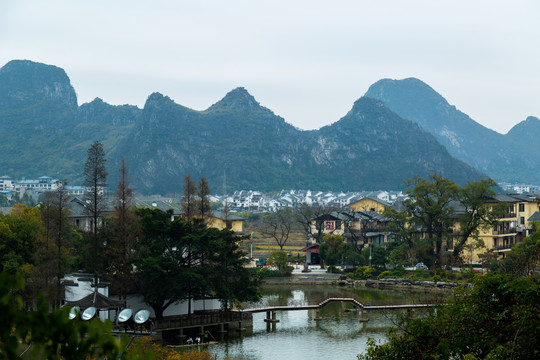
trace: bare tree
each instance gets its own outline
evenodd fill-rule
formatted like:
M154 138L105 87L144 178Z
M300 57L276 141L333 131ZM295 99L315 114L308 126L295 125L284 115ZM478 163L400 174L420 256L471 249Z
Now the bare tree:
M262 233L273 238L282 252L284 246L288 240L290 234L294 224L294 219L292 210L289 208L285 208L269 214L264 217L263 222L263 226L261 230Z
M120 299L125 299L131 283L131 276L133 272L137 246L138 241L141 234L138 218L133 207L133 193L130 185L127 166L124 158L122 158L121 165L119 169L119 180L115 195L114 203L115 203L114 213L106 223L103 229L104 236L107 242L106 254L108 261L108 272L118 279Z
M295 221L299 224L306 235L307 239L315 239L316 243L320 243L324 234L324 224L325 223L315 220L321 216L338 210L337 205L322 205L318 204L310 205L303 203L298 207L296 208L293 217Z

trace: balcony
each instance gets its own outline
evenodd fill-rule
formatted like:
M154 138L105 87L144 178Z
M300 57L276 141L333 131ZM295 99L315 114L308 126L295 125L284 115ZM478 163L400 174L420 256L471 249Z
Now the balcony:
M515 219L517 216L518 215L514 212L508 212L510 213L501 214L497 216L497 219Z
M510 244L505 244L497 246L496 246L492 249L499 251L505 250L509 250L517 243L508 243Z
M507 228L494 230L492 231L492 235L504 235L517 234L517 229L514 227L510 228Z

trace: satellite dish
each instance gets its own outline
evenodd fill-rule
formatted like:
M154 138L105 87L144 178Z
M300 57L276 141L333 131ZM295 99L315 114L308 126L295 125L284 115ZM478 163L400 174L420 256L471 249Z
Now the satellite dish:
M126 309L121 310L117 318L119 323L123 323L127 321L131 318L133 313L132 309L128 308L124 308Z
M69 319L71 320L75 318L79 315L80 311L80 310L79 306L75 306L71 308L69 314Z
M81 315L82 319L86 321L92 319L95 315L97 310L95 307L91 306L91 307L86 308Z
M149 319L150 315L150 311L146 309L140 309L134 316L134 322L137 324L144 324Z

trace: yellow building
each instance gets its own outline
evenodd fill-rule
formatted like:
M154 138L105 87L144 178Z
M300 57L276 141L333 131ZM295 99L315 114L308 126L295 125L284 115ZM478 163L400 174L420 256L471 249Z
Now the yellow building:
M494 197L487 200L485 203L492 208L502 203L506 203L508 206L505 212L499 215L497 219L497 223L488 229L481 230L479 237L484 242L485 248L475 250L467 256L472 262L478 262L480 259L478 255L490 250L495 251L497 255L504 258L514 245L523 241L524 238L530 235L534 219L533 215L540 210L540 198L535 195L505 195L499 194Z
M377 198L367 197L355 202L348 205L351 211L355 212L366 211L373 211L382 214L387 207L391 207L391 204Z
M219 211L214 211L212 217L208 221L208 226L216 228L220 230L225 229L229 229L237 233L243 233L243 222L244 218L228 213L223 212Z

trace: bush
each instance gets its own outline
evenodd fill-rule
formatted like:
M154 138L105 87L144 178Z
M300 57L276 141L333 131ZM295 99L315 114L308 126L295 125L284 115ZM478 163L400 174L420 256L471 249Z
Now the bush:
M396 267L392 272L392 277L394 277L399 278L404 276L405 274L405 269L402 267Z
M328 267L327 268L327 273L331 273L342 274L343 272L342 270L338 268L333 265L332 265Z
M440 275L436 275L434 276L433 277L433 282L439 282L441 281L441 277Z
M392 272L387 270L388 271L384 271L377 276L377 279L380 279L392 277Z
M364 266L359 266L356 270L354 276L357 279L365 280L376 276L379 274L379 271L372 267Z
M428 270L424 270L418 269L420 270L414 270L413 273L412 271L408 277L409 279L416 280L423 280L427 279L431 277L430 273Z

